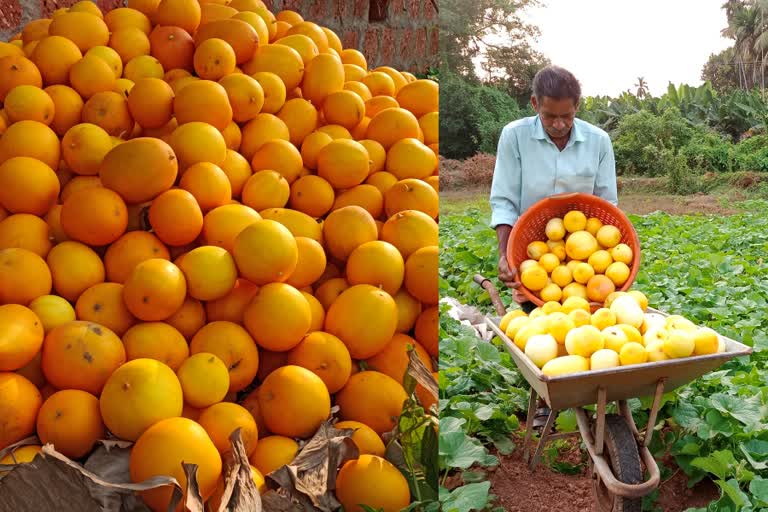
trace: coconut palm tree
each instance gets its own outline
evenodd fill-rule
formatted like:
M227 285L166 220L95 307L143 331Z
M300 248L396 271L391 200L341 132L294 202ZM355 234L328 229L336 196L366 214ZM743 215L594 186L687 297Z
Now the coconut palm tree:
M723 7L726 11L728 26L722 30L722 35L734 39L734 61L742 88L750 89L756 86L764 87L764 71L768 61L768 17L768 0L727 0Z
M645 98L648 94L648 88L647 83L644 79L644 77L638 77L638 83L633 85L637 88L635 95L640 99Z

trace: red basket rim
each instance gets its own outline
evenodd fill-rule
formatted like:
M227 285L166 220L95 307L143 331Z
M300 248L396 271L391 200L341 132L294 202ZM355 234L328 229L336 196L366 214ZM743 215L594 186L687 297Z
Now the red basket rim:
M518 219L509 235L506 254L509 265L517 268L517 264L513 260L513 242L522 228L528 221L533 216L540 210L547 207L558 208L562 203L587 202L598 203L601 207L608 211L614 216L621 219L630 227L630 240L633 251L633 258L628 279L617 291L626 291L630 289L635 280L640 267L641 255L640 241L634 226L625 213L618 207L600 197L584 193L564 193L547 197L537 202L524 212ZM530 301L538 306L542 306L545 302L524 286L520 280L520 275L518 271L515 275L514 281L519 284L518 290ZM593 312L604 305L601 303L589 302Z

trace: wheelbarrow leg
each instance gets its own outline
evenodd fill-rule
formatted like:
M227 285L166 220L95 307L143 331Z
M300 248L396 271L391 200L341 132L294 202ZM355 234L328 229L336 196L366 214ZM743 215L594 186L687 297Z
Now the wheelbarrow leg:
M606 406L606 388L602 386L598 388L598 395L596 425L595 446L595 450L598 455L602 455L603 451L605 426Z
M542 436L537 444L536 450L529 464L529 469L533 470L537 465L544 447L546 444L550 435L552 427L559 412L558 410L551 410L544 427Z
M526 422L526 430L524 440L524 450L523 459L526 463L529 461L530 449L530 444L532 432L534 418L538 397L536 391L531 387L529 401L528 412Z
M643 440L643 447L648 447L652 437L660 404L664 391L664 387L665 379L660 379L657 383L657 385L650 413Z

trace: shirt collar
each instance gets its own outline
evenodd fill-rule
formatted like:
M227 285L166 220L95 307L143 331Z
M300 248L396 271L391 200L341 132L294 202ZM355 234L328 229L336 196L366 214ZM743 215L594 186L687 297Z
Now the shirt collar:
M583 131L579 126L579 119L574 119L569 140L569 144L573 142L582 142L586 140ZM550 140L544 129L538 114L535 117L534 129L532 134L532 138L540 140Z

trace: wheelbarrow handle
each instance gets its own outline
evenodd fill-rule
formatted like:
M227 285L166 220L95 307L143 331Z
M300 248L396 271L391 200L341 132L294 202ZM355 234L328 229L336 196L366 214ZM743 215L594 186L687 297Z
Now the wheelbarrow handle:
M498 290L492 282L480 274L474 274L473 281L485 289L488 293L496 311L499 316L505 315L507 311L500 297Z

